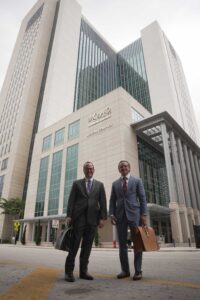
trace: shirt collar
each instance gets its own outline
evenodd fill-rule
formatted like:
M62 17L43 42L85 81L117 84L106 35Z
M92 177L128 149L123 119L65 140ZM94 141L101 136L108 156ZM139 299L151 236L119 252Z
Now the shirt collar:
M92 178L88 179L90 178L85 178L85 182L88 182L90 180L92 183L94 179L92 176Z
M130 177L130 173L129 172L126 176L126 177L128 181ZM122 179L120 180L123 180L124 176L119 177Z

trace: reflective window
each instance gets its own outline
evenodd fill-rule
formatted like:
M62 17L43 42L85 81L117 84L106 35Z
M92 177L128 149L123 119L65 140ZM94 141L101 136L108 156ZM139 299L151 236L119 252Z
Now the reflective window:
M54 152L52 162L51 177L49 195L48 214L49 215L53 215L58 214L58 209L60 190L60 180L61 176L62 160L62 155L63 151L59 151L55 153Z
M46 190L47 177L48 173L49 156L46 157L41 159L40 164L39 176L38 181L37 192L36 199L35 212L35 216L43 216Z
M4 183L4 179L5 175L1 175L3 176L0 176L0 198L2 195L3 187Z
M132 108L131 109L131 114L133 123L137 122L145 118L139 113L139 112Z
M68 139L71 140L75 138L79 137L80 125L80 120L78 120L74 122L70 124L69 123L68 135Z
M77 177L78 158L78 143L67 148L66 166L65 175L65 179L64 196L64 200L63 213L66 213L67 209L67 205L69 196L73 182Z
M49 135L45 137L44 136L43 141L42 152L49 150L51 147L51 143L52 135Z
M55 146L58 145L62 144L64 141L64 132L65 128L63 128L61 129L57 131L56 130L54 144Z
M5 170L7 167L8 162L8 158L7 158L2 161L1 170Z
M164 206L168 206L169 198L168 183L164 155L139 137L137 139L138 143L138 147L139 165L140 175L144 183L144 186L148 203L153 203Z

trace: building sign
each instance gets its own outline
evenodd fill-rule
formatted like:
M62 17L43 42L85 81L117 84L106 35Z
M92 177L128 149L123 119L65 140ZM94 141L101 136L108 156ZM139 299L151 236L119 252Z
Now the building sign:
M89 127L99 123L111 117L111 109L112 108L108 107L106 108L102 111L97 113L95 113L89 116L88 123L89 123L88 125Z
M58 230L59 226L59 220L55 219L53 219L52 222L52 228L57 228Z

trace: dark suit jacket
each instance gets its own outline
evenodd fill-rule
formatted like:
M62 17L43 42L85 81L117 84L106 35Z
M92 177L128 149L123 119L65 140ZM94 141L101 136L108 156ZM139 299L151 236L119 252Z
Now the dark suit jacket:
M147 213L147 207L145 193L142 181L139 177L130 176L128 182L127 193L125 194L123 190L122 185L121 178L120 178L114 182L113 181L110 201L109 214L114 216L120 221L122 218L125 210L125 212L128 220L135 223L135 226L138 226L140 221L140 216Z
M85 179L79 179L81 180L76 180L73 184L69 198L67 212L67 217L72 217L72 223L77 220L78 217L82 214L86 214L88 224L93 225L98 225L99 219L107 219L106 198L105 191L103 183L100 182L94 179L92 185L91 192L88 194L86 190Z

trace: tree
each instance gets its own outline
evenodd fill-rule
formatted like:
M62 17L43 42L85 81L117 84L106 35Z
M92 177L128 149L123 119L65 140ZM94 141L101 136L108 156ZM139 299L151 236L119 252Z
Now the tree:
M25 205L25 202L21 199L17 197L18 198L12 198L8 200L4 198L1 198L0 201L0 207L2 210L1 214L5 214L8 215L13 216L13 218L18 220L23 218ZM19 235L20 226L19 226L17 232L16 230L16 235L15 244L17 240L17 238Z
M1 214L5 214L15 216L15 218L19 219L23 218L25 205L25 202L21 199L17 197L18 198L12 198L8 200L4 198L1 198L0 201L0 207L2 210Z

